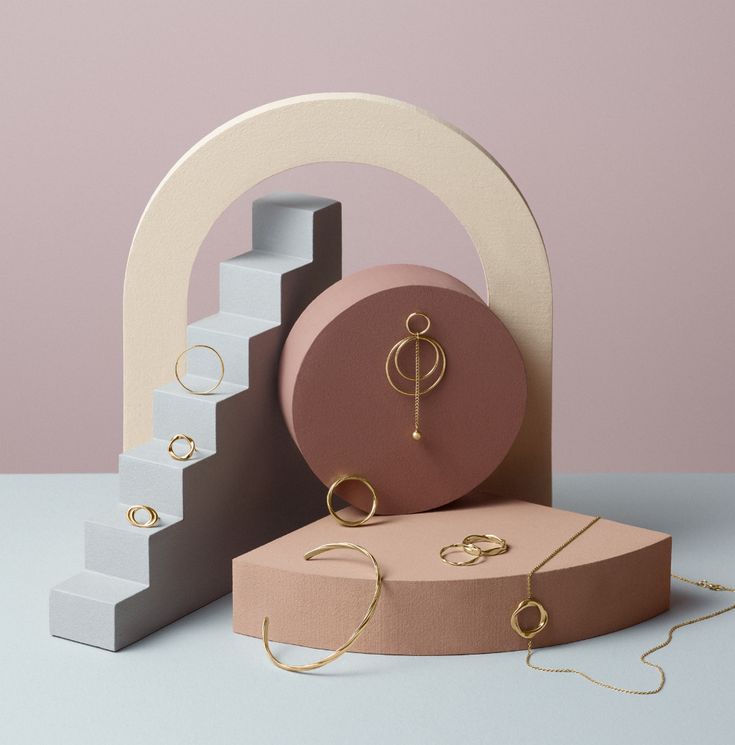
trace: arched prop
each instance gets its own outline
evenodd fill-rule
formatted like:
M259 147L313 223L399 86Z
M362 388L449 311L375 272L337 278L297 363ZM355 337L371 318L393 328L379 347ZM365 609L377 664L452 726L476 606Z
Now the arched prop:
M411 179L434 194L451 210L469 234L483 265L491 309L511 331L523 355L528 378L527 414L516 442L502 465L485 484L500 494L546 504L551 502L551 385L552 303L548 262L541 237L531 211L512 181L487 151L460 130L405 102L364 93L324 93L300 96L271 103L242 114L206 136L181 158L155 191L142 216L130 250L124 288L124 449L129 449L150 438L152 430L152 391L172 378L173 361L185 345L189 276L201 244L215 221L234 200L266 178L298 166L324 162L346 162L381 167Z

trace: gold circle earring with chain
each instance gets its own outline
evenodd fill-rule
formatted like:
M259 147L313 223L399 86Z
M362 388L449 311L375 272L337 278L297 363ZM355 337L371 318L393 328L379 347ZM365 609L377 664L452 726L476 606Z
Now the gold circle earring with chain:
M446 373L446 355L443 348L436 339L427 336L431 323L430 319L425 313L413 312L406 318L405 325L409 335L396 342L387 355L385 366L386 377L391 387L400 394L414 397L414 429L411 437L417 442L423 437L420 428L420 398L436 388ZM400 366L399 356L404 348L412 342L414 346L414 368L413 375L407 375ZM432 366L422 374L421 367L421 343L427 344L434 352L435 358ZM421 319L426 322L422 329L412 329L412 323ZM401 387L402 381L410 381L413 385L409 391Z

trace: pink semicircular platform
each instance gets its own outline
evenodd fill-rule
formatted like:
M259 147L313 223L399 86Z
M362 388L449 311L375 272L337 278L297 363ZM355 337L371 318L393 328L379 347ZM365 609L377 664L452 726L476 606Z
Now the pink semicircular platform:
M430 268L411 265L387 265L352 274L329 288L310 304L293 327L282 352L279 383L282 408L288 428L307 463L325 486L346 475L359 475L369 480L379 496L378 514L406 514L428 510L450 502L472 491L494 471L508 452L520 428L525 411L526 383L523 359L509 331L474 291L452 276ZM414 440L414 399L393 390L386 377L386 357L395 343L407 336L405 321L412 312L424 313L432 320L428 335L437 341L446 353L446 373L438 386L420 399L421 440ZM372 503L366 487L356 481L340 484L336 494L357 508L367 511ZM414 344L410 342L399 358L404 371L413 376ZM434 351L427 344L422 345L422 366L434 364Z

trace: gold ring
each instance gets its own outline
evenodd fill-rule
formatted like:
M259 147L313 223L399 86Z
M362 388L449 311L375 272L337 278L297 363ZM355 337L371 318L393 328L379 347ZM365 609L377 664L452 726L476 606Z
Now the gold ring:
M451 566L465 566L472 565L478 562L482 556L482 550L473 544L456 543L445 546L440 550L439 554L442 561ZM468 553L473 553L473 557L471 559L460 562L455 562L445 558L447 554L452 552L456 549L460 549Z
M529 597L528 599L521 601L513 613L510 622L513 629L518 635L525 639L530 640L545 628L549 619L548 613L541 603ZM520 613L528 607L534 607L538 609L539 615L539 621L536 627L527 630L522 628L518 618Z
M172 458L178 461L184 461L190 459L195 451L196 450L194 440L189 436L185 434L176 434L170 439L168 446L168 452ZM179 439L187 443L188 447L187 451L181 455L176 453L174 449L174 445Z
M329 513L341 524L347 527L357 527L365 524L372 518L376 511L378 506L378 500L375 490L368 480L362 477L354 475L347 475L339 478L331 485L327 493L326 502ZM354 521L345 520L336 513L333 507L332 502L334 491L341 483L351 480L358 481L364 484L370 492L372 499L372 504L370 510L365 517L360 520Z
M431 324L430 318L426 314L418 312L412 312L407 318L405 324L407 330L411 335L418 336L425 334L429 331ZM420 331L415 331L410 327L410 323L413 318L422 318L426 320L426 325L424 329Z
M462 542L464 546L476 545L480 543L490 543L493 547L483 550L480 546L482 556L492 556L501 554L507 552L508 548L507 542L503 539L493 534L472 534L464 538ZM473 555L473 552L467 551Z
M159 516L156 510L152 507L147 505L138 504L130 507L127 511L126 517L132 526L140 528L150 528L156 525L159 520ZM136 512L141 510L147 513L149 517L147 521L143 523L139 522L136 517Z
M362 633L374 614L380 596L382 585L382 575L378 564L374 556L365 548L356 544L344 542L323 545L308 551L304 556L305 560L309 560L323 553L336 549L350 549L361 553L371 561L375 572L375 586L373 598L365 615L355 630L346 642L326 657L316 662L302 665L289 665L278 660L272 652L269 645L269 617L265 617L262 625L263 643L267 654L274 665L284 670L298 672L304 672L320 668L338 658L350 648Z
M219 387L223 380L225 371L224 362L220 354L212 346L201 344L195 344L182 352L177 359L175 365L175 375L177 380L182 387L189 392L196 395L206 395L212 393ZM190 351L198 348L207 349L213 352L216 356L220 365L220 376L216 383L208 389L201 391L196 390L189 387L184 383L179 373L179 364L182 358Z

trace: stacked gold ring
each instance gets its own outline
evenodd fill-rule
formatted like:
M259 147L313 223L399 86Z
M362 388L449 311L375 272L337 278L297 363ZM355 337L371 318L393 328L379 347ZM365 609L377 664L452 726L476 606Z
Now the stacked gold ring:
M468 566L476 563L482 558L482 550L477 546L473 544L456 543L443 546L439 553L441 560L450 566ZM464 553L472 553L472 558L461 562L457 562L447 559L446 555L460 549Z
M465 537L461 543L455 543L447 545L441 548L439 554L442 561L447 564L453 566L467 566L475 564L483 557L498 555L504 553L508 550L508 545L505 540L493 534L472 534ZM462 562L447 559L446 556L457 550L461 550L472 557ZM487 543L490 544L490 548L483 548L477 544Z
M505 540L493 534L472 534L464 538L462 542L466 551L471 545L480 548L481 556L492 556L504 553L508 550L508 545ZM479 543L487 543L491 544L491 548L483 549L476 545Z

